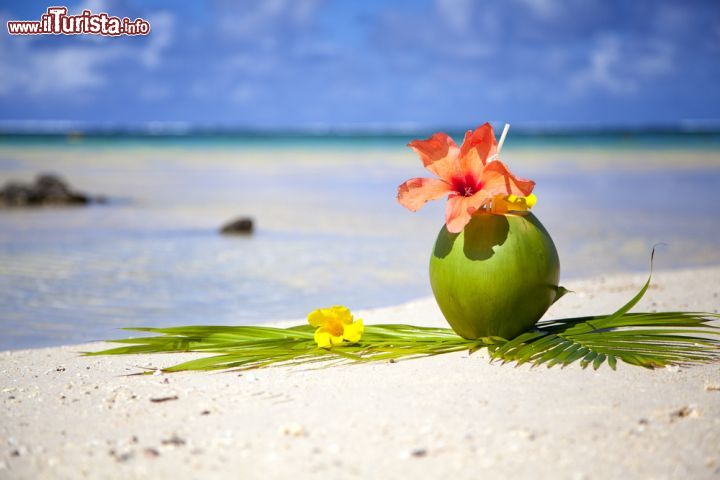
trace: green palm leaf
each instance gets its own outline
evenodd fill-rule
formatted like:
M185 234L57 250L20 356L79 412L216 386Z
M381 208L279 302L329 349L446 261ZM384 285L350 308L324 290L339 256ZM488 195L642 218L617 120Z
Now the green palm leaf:
M463 339L447 328L432 328L407 325L367 325L361 343L325 349L317 348L313 338L314 328L308 325L283 328L252 326L195 326L160 328L130 328L153 336L114 340L122 346L85 355L113 355L190 352L212 354L165 368L166 372L190 370L251 369L275 365L309 365L317 363L324 367L338 364L407 359L464 351L474 352L486 347L492 359L507 363L555 366L564 366L577 362L584 368L591 366L596 370L605 362L614 370L619 360L631 365L653 368L674 365L684 366L711 362L720 360L720 328L712 323L720 318L719 314L683 312L629 313L648 290L652 276L652 259L651 255L651 274L641 290L627 303L610 315L542 321L529 331L509 340L495 337L473 340Z
M544 364L549 367L579 362L583 368L591 365L596 369L606 362L614 370L619 359L629 364L652 368L670 365L687 365L717 361L720 357L720 329L708 322L719 319L719 315L683 312L631 313L609 319L613 316L584 317L542 322L536 328L509 341L498 338L467 340L456 335L451 329L418 327L407 325L368 325L361 343L326 350L317 348L312 338L313 328L307 325L285 329L270 327L219 327L201 326L136 329L156 336L114 340L123 346L85 355L116 355L152 353L198 352L212 355L166 368L167 372L188 370L249 369L275 365L298 365L322 362L323 366L345 363L400 360L463 351L473 352L488 347L491 358L506 362Z
M640 313L615 316L576 318L540 323L531 334L523 334L515 340L499 345L489 345L491 357L506 362L545 364L549 367L559 364L564 366L579 361L583 368L592 365L596 370L606 361L614 370L618 359L630 364L651 368L669 365L685 365L715 361L720 357L720 329L708 323L720 317L715 314L680 312L662 313Z

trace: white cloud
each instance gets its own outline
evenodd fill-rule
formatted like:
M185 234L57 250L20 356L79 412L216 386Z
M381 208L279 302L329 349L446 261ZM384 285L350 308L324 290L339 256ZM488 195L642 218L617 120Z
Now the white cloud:
M224 11L219 21L218 28L222 36L233 39L244 39L251 40L255 43L263 44L267 49L277 46L276 39L290 27L295 28L309 26L320 3L320 0L265 0L258 2L240 2L236 8Z
M436 7L439 13L445 20L452 29L459 33L467 31L471 27L473 0L436 0Z
M563 6L563 4L555 0L518 0L521 4L519 8L526 7L536 16L543 19L551 19L557 16Z
M294 54L300 57L328 58L332 58L340 56L342 52L338 46L330 42L325 42L317 41L315 42L304 42L297 45L293 50Z
M57 88L64 90L78 90L101 85L105 83L105 79L99 71L101 66L117 56L117 49L102 49L104 50L71 47L67 47L59 50L43 52L33 56L30 61L30 74L34 77L28 83L28 87L35 96L45 91L51 92Z
M572 92L576 94L582 94L599 89L618 95L623 95L636 92L644 81L669 73L673 71L673 49L668 45L659 41L649 41L644 45L637 45L629 40L623 42L615 36L606 36L599 40L589 56L589 65L569 77L569 85Z
M650 19L656 31L662 32L666 34L675 34L687 32L688 28L692 28L693 20L692 12L686 9L682 3L674 4L671 3L658 5L654 17Z
M156 68L161 62L163 51L172 43L174 23L173 15L168 12L158 12L150 16L154 19L152 31L145 44L139 48L128 45L125 41L127 37L104 38L92 37L98 41L85 41L89 36L72 37L72 42L69 46L65 41L57 47L45 46L41 48L35 45L44 38L0 36L0 96L15 95L25 93L37 98L53 96L59 94L80 94L84 95L106 84L109 80L105 71L106 67L113 62L121 60L135 60L147 68ZM94 2L90 7L102 6L101 2Z
M148 38L147 46L140 51L140 57L144 65L149 68L155 68L160 65L163 53L172 43L174 36L174 30L175 18L170 12L156 12L149 15L145 20L149 21L151 28L151 32Z
M620 45L617 39L610 38L601 42L590 54L590 64L584 69L572 76L570 80L570 87L576 93L582 93L592 88L599 87L604 89L613 93L628 93L636 90L636 83L631 79L625 78L621 75L617 71L622 61L620 53Z
M238 71L248 75L260 75L274 71L278 68L278 61L274 56L250 55L246 53L238 53L228 57L221 63L221 69L225 71Z
M107 0L83 0L74 8L69 9L71 14L80 14L85 10L89 10L93 13L99 13L103 12L108 13L111 15L114 13L108 12L109 4Z
M249 85L239 85L233 89L230 95L231 100L237 103L245 103L255 98L257 94L257 90L253 86Z
M651 44L651 50L639 56L634 60L634 68L644 76L654 77L674 72L674 48L669 44L660 41L656 41Z
M105 83L105 78L100 71L103 65L116 59L122 54L121 49L114 47L102 48L86 45L65 46L61 48L41 50L32 49L32 42L36 39L31 39L3 36L0 40L0 95L15 95L19 92L26 92L34 96L50 96L62 93L81 91L97 87Z

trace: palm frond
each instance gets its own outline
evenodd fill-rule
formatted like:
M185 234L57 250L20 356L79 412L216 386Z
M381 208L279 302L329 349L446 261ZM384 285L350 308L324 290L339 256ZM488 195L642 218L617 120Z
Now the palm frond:
M164 369L169 372L186 370L251 369L274 365L294 365L328 361L351 362L387 361L471 350L475 351L495 342L504 342L503 338L467 340L456 335L452 330L445 328L433 328L399 325L367 325L361 343L328 349L317 348L313 338L314 328L308 325L285 328L246 326L227 327L219 326L199 326L160 328L140 328L127 330L159 334L155 336L115 340L111 341L127 345L97 352L89 352L84 355L124 355L128 354L196 352L216 355L192 360Z
M545 364L549 367L559 364L565 366L577 361L584 368L591 364L596 370L606 361L611 368L615 369L618 358L626 363L650 368L711 362L720 359L720 328L709 323L720 318L717 314L682 312L660 312L625 314L617 317L609 316L574 318L539 323L537 328L504 344L489 346L491 357L506 362Z
M474 340L463 339L449 329L420 327L409 325L368 325L361 343L328 349L317 348L313 339L313 328L309 326L286 328L241 326L237 327L190 326L186 327L128 329L157 334L156 336L114 340L122 346L85 355L113 355L190 352L205 353L211 356L191 360L163 369L168 372L188 370L251 369L273 365L330 364L409 359L461 351L473 352L487 347L491 358L507 362L540 364L565 366L578 361L583 368L591 365L596 369L606 362L614 370L619 359L628 364L652 368L670 365L687 365L717 361L720 357L720 328L708 322L720 319L718 314L679 312L659 312L572 318L542 322L534 329L508 341L497 337Z
M511 340L494 337L472 340L461 338L450 329L421 327L400 324L382 325L367 325L360 343L325 349L317 348L313 336L314 328L308 325L285 328L254 326L192 326L161 328L130 328L125 330L149 333L155 336L112 340L124 346L85 355L113 355L191 352L213 354L165 368L166 373L188 370L251 369L277 365L309 365L318 363L325 367L338 364L409 359L463 351L473 352L486 347L492 359L506 363L563 366L578 362L583 369L591 365L596 370L605 362L614 370L618 361L648 368L706 363L720 360L720 327L711 323L720 319L719 314L683 312L628 313L648 291L652 277L652 255L651 272L646 283L632 299L612 314L542 321L531 330Z

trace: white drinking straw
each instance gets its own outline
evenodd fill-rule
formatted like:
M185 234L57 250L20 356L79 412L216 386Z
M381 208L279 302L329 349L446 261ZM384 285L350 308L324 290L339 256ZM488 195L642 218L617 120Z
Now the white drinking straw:
M500 152L502 148L508 132L510 126L511 125L506 123L502 132L501 137L498 143L497 154L499 155Z
M495 154L488 158L488 161L492 161L498 159L501 150L507 135L510 126L511 125L506 123L502 132L500 140L499 139L497 150Z

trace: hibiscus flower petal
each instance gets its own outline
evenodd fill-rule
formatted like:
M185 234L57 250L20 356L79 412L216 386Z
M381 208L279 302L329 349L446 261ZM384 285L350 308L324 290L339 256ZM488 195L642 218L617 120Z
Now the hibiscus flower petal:
M416 152L427 169L442 179L449 180L456 173L456 165L459 149L457 145L451 137L444 133L439 132L434 134L426 140L413 140L407 145Z
M483 189L492 195L508 194L512 194L520 196L527 196L531 194L536 182L531 180L519 178L511 174L509 170L505 164L498 160L490 162L486 165L481 178L483 185Z
M460 150L460 168L462 172L471 172L479 174L489 158L497 153L497 143L492 126L488 123L486 123L473 131L468 130L466 134Z
M452 191L451 186L443 180L424 178L415 178L405 182L398 187L398 191L397 198L400 204L412 211L416 211L429 201L441 198Z
M467 197L459 195L451 196L448 200L446 207L446 228L451 233L460 233L470 221L473 214L487 203L492 198L483 190Z

